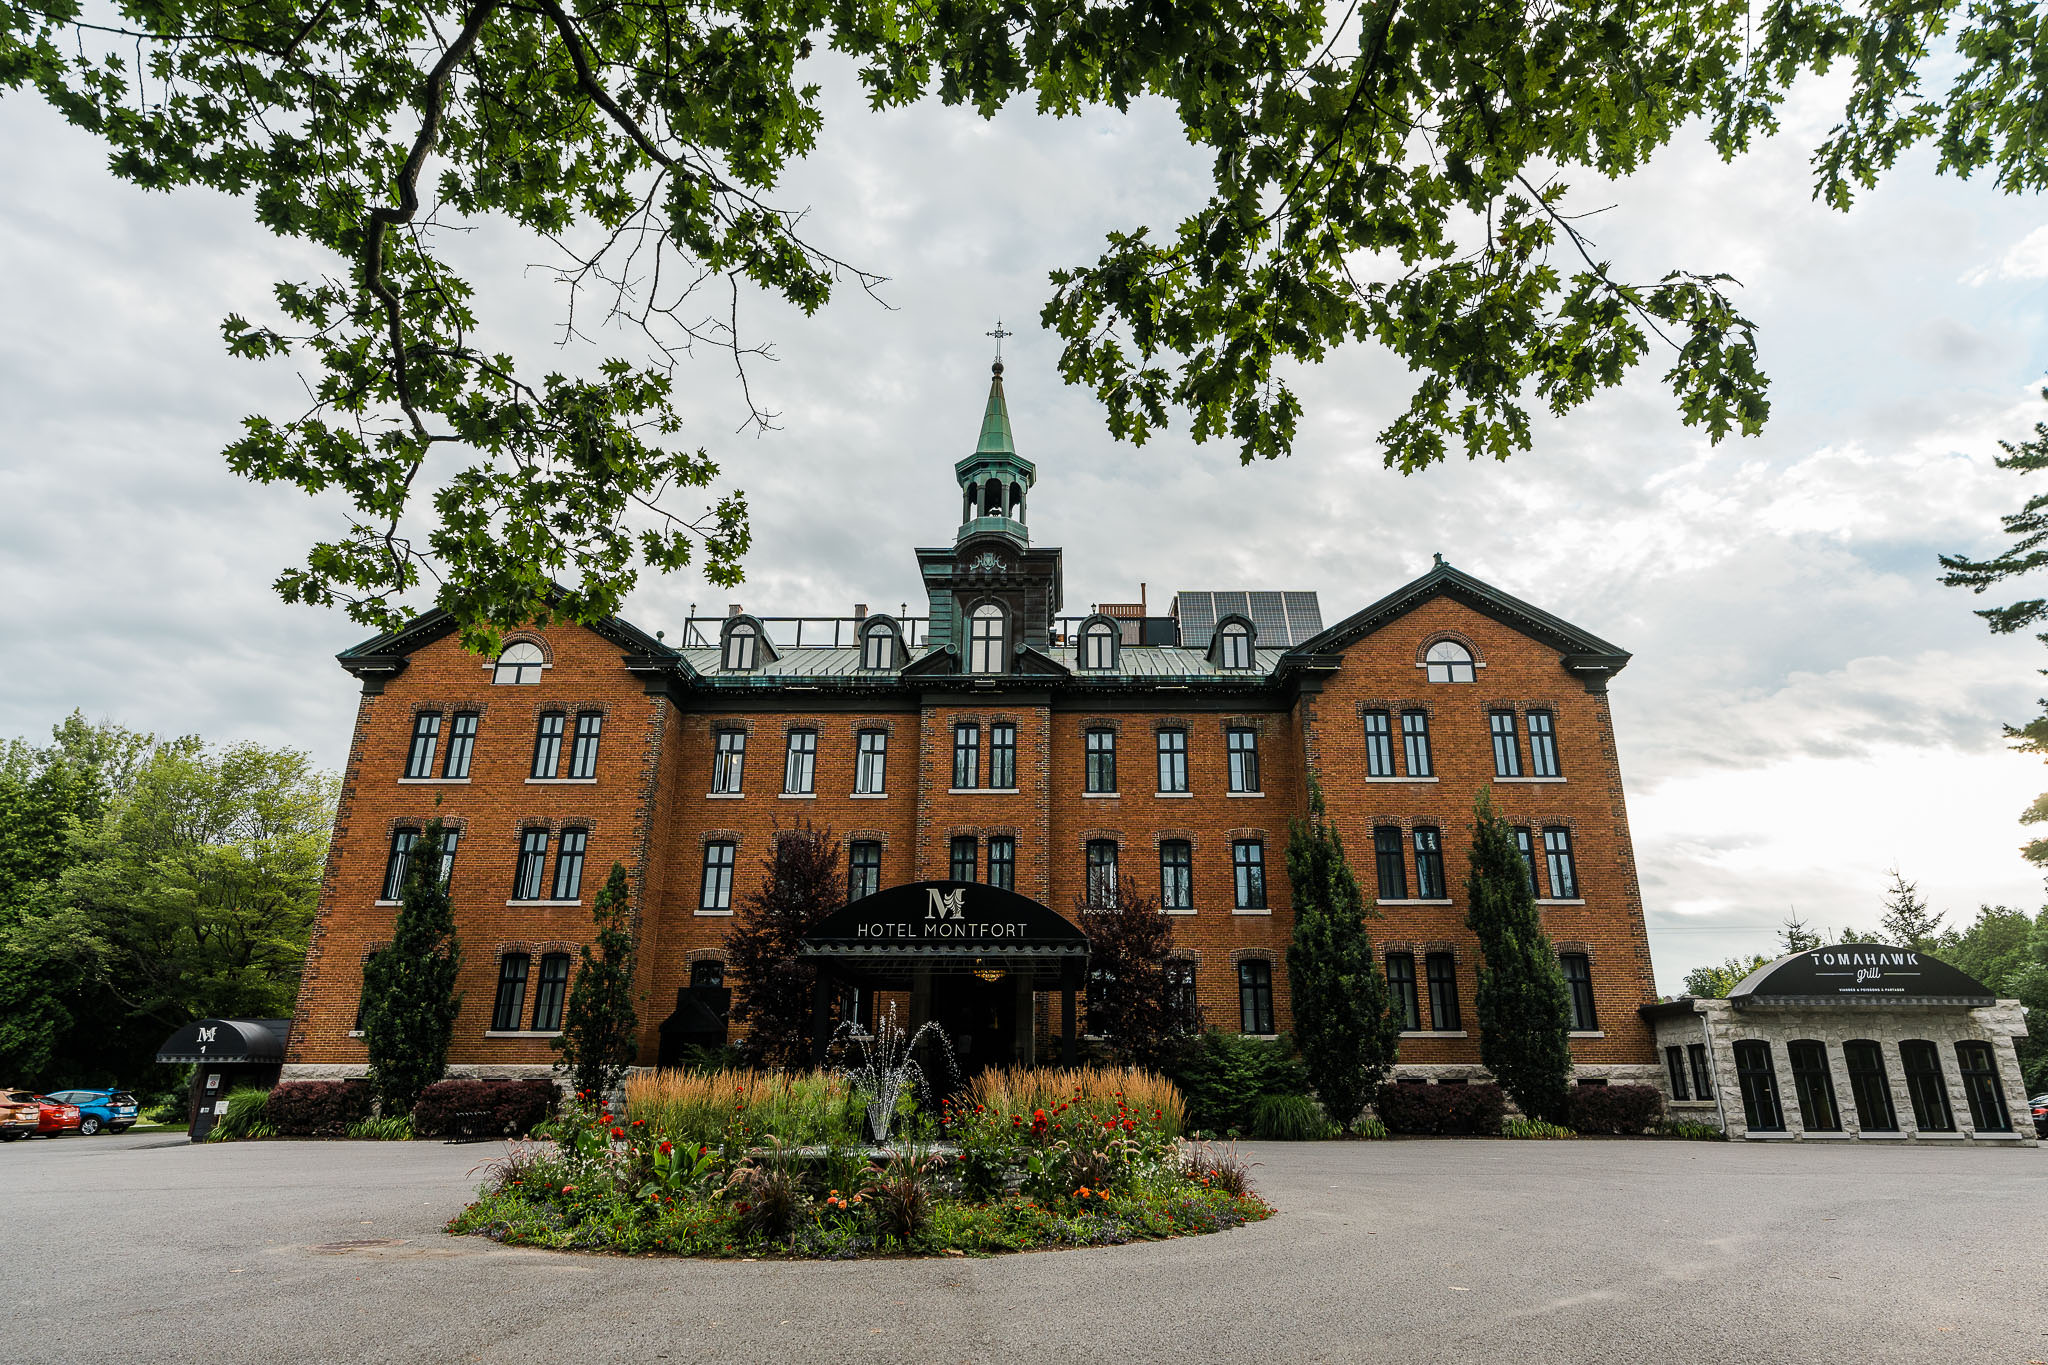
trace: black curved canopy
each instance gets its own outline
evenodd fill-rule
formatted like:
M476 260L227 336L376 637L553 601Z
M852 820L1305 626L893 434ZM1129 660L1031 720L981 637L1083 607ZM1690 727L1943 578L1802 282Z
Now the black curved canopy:
M229 1063L274 1064L283 1062L290 1020L249 1020L208 1018L194 1021L171 1035L159 1048L156 1059L159 1063Z
M1828 946L1785 956L1757 970L1729 991L1730 1004L1918 1004L1989 1005L1995 1000L1990 989L1963 971L1924 952L1882 944L1863 943Z
M802 940L799 958L840 967L894 973L907 969L968 970L998 966L1009 973L1058 974L1063 966L1084 964L1089 953L1086 936L1069 920L1044 905L1014 892L974 882L928 881L890 887L852 903L829 916Z

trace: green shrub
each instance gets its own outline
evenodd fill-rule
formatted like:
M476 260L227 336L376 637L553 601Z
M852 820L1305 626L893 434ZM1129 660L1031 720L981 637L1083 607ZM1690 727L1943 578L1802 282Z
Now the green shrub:
M1501 1127L1501 1136L1516 1139L1565 1139L1574 1138L1578 1135L1569 1129L1537 1119L1515 1116L1504 1120Z
M1580 1133L1630 1135L1654 1131L1659 1127L1664 1113L1662 1095L1656 1087L1642 1084L1611 1084L1602 1086L1575 1086L1569 1097L1570 1126Z
M1291 1095L1268 1095L1260 1098L1253 1108L1251 1132L1254 1137L1265 1140L1300 1141L1324 1140L1334 1135L1337 1130L1316 1100L1307 1096Z
M1186 1044L1163 1068L1180 1089L1184 1102L1186 1131L1216 1134L1252 1132L1254 1107L1264 1097L1284 1095L1309 1096L1311 1087L1305 1070L1286 1035L1270 1039L1253 1038L1212 1030Z
M1726 1141L1726 1133L1714 1125L1686 1118L1673 1117L1664 1119L1661 1131L1668 1136L1686 1140L1709 1141Z
M366 1117L351 1125L346 1134L351 1139L397 1141L410 1140L415 1136L410 1115L401 1114L387 1117Z
M270 1091L260 1088L248 1087L233 1090L227 1095L225 1112L218 1117L206 1140L210 1142L223 1142L267 1138L275 1135L275 1130L262 1118Z
M1360 1139L1373 1140L1381 1140L1389 1138L1389 1131L1385 1124L1375 1115L1365 1115L1354 1123L1353 1136Z

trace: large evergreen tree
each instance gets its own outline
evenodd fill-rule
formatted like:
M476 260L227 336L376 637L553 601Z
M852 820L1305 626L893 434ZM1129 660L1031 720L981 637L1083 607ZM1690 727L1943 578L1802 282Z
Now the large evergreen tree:
M800 942L813 925L845 902L837 847L829 830L819 830L802 820L793 829L777 830L761 883L740 906L726 941L727 971L735 988L732 1020L749 1028L737 1047L751 1064L795 1070L809 1063L812 1028L812 994L816 970L796 960Z
M1479 938L1481 958L1475 1008L1481 1031L1481 1059L1526 1115L1557 1124L1566 1122L1572 1066L1569 1047L1570 1000L1559 963L1535 905L1530 869L1517 844L1513 829L1492 803L1490 789L1482 789L1475 800L1476 823L1468 882L1468 925Z
M1076 897L1075 918L1088 940L1090 976L1087 989L1088 1032L1098 1035L1120 1062L1149 1067L1159 1066L1177 1040L1200 1027L1180 1004L1171 988L1172 919L1163 913L1158 898L1146 895L1132 879L1122 879L1110 903L1084 893Z
M567 1003L562 1031L551 1044L562 1056L561 1067L569 1071L575 1091L601 1097L611 1094L636 1056L637 1016L630 998L635 949L629 880L623 866L615 861L605 885L594 901L593 915L597 930L595 944L585 944Z
M1311 783L1309 818L1292 820L1286 861L1296 925L1286 956L1295 1036L1305 1066L1326 1113L1348 1133L1392 1065L1398 1050L1399 1022L1392 1010L1388 989L1375 959L1364 920L1375 911L1363 897L1343 849L1339 833L1327 819L1321 789Z
M1907 881L1895 867L1890 873L1891 883L1880 922L1884 942L1918 951L1934 952L1939 943L1943 913L1932 911L1918 893L1917 884Z
M363 1026L372 1083L386 1115L409 1112L423 1088L442 1077L461 997L454 991L461 957L447 885L441 876L443 827L437 818L428 824L409 856L391 944L370 957L364 968Z

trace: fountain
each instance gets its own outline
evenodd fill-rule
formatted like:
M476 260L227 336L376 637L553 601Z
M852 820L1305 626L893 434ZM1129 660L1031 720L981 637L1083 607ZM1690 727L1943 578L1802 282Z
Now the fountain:
M897 1022L893 1004L871 1035L849 1022L838 1030L860 1060L842 1069L855 1092L868 1097L866 1124L869 1140L878 1145L887 1144L896 1116L897 1104L909 1086L929 1105L930 1083L914 1054L927 1032L935 1037L950 1069L958 1076L950 1042L935 1022L927 1022L914 1031L904 1030Z

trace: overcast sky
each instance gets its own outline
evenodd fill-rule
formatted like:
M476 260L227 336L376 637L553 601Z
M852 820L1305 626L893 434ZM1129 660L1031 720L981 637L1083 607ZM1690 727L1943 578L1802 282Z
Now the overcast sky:
M1314 589L1331 622L1446 559L1635 652L1611 692L1659 981L1670 992L1690 965L1772 947L1788 907L1816 924L1874 926L1893 865L1958 921L1984 901L2039 907L2041 880L2019 856L2018 813L2048 782L2039 762L2004 750L1999 725L2032 716L2044 651L2030 639L1993 639L1969 610L1985 604L1935 582L1940 551L1988 551L2027 490L1991 466L1998 439L2022 439L2040 417L2048 231L2039 202L1934 177L1919 158L1846 217L1810 203L1804 157L1831 118L1825 91L1808 90L1779 141L1730 166L1688 140L1627 186L1584 189L1602 251L1637 280L1674 266L1731 271L1761 329L1774 413L1764 437L1712 446L1677 421L1654 354L1641 381L1537 432L1535 450L1504 465L1452 465L1407 478L1382 469L1374 435L1405 402L1404 374L1381 353L1353 348L1297 380L1308 410L1292 460L1244 469L1231 449L1167 431L1139 450L1111 441L1091 395L1058 382L1056 341L1036 326L1050 268L1094 258L1105 230L1171 222L1198 202L1204 169L1161 108L1053 124L1018 109L991 122L935 107L871 116L827 66L828 127L820 153L784 186L823 246L889 276L886 310L850 290L809 322L763 303L751 315L778 358L752 375L780 430L745 436L729 363L698 361L680 379L688 441L710 449L755 510L748 583L728 592L689 574L642 584L627 614L650 631L735 600L762 614L834 614L919 600L912 545L945 542L958 519L951 465L976 439L995 317L1009 327L1007 388L1020 450L1039 467L1030 520L1038 542L1066 546L1068 608L1195 588ZM292 487L259 488L230 476L217 454L247 412L297 410L294 371L226 358L217 325L230 310L265 317L270 281L335 267L257 230L245 205L203 194L145 195L108 177L101 150L26 98L0 100L0 258L9 262L0 353L0 735L40 736L71 708L158 732L296 745L334 768L344 759L357 690L331 656L366 633L338 614L280 604L268 583L340 520ZM488 229L466 248L493 341L544 363L590 364L598 350L551 362L543 247ZM641 355L628 337L610 336L601 352Z

